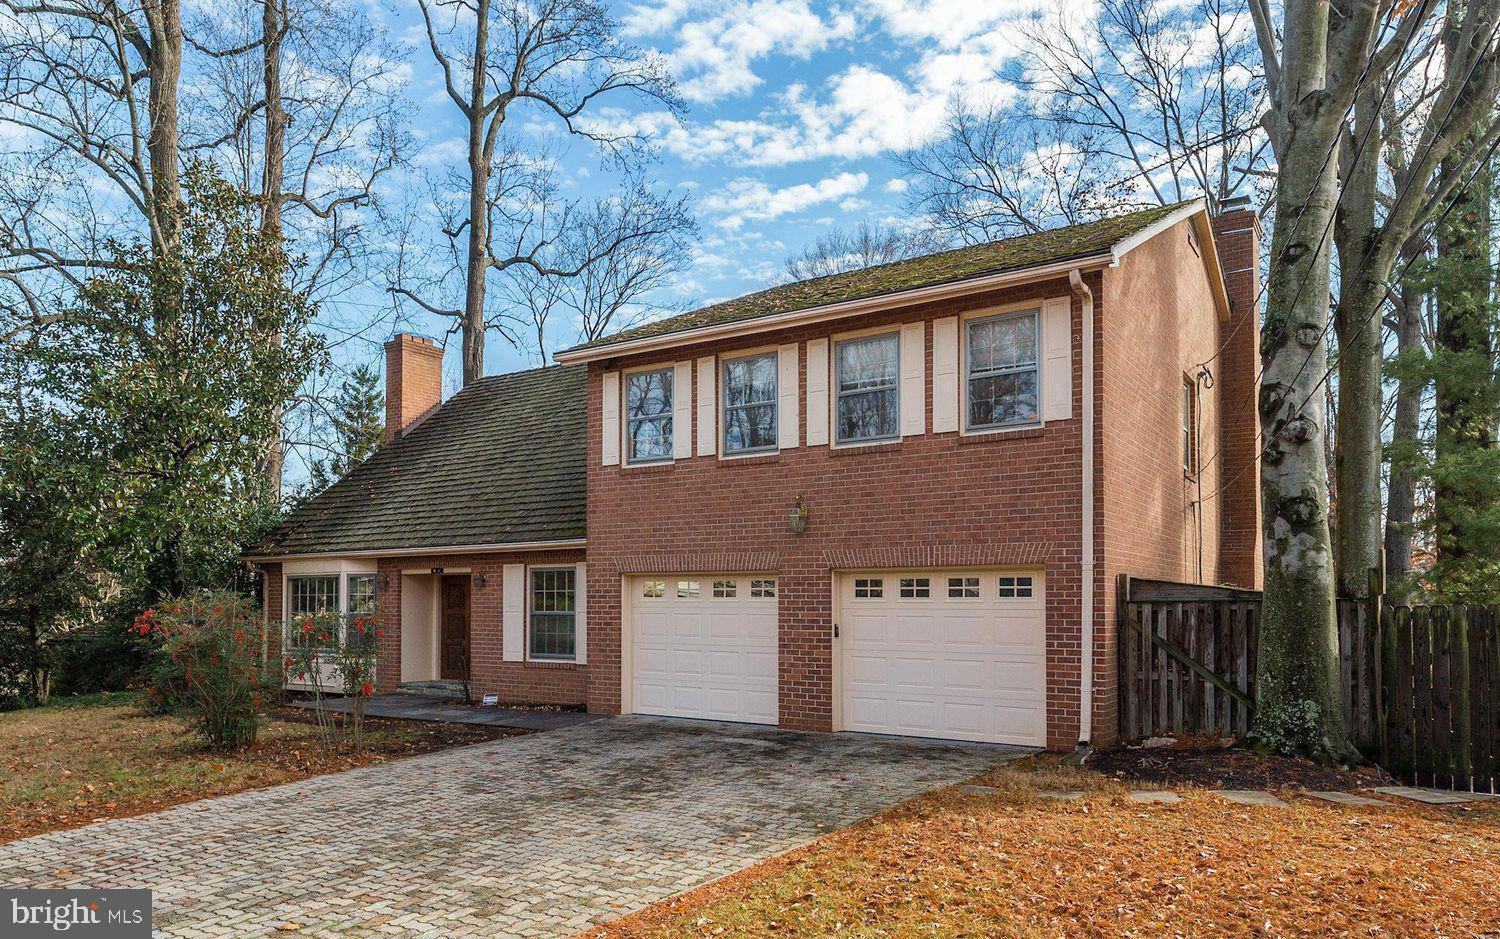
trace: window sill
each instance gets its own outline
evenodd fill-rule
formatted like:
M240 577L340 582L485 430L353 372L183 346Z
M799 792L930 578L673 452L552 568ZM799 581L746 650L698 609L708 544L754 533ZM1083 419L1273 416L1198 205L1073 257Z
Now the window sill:
M675 461L658 462L635 464L621 464L619 468L622 473L633 474L645 474L669 472L675 467Z
M1005 430L984 431L966 434L960 433L957 439L958 444L963 445L982 444L1005 440L1032 439L1044 436L1046 429L1043 425Z
M781 462L783 455L779 452L769 452L771 453L749 454L741 456L737 455L720 455L718 460L722 463L741 465L755 465Z
M538 659L526 659L521 663L523 667L528 668L560 670L573 670L584 666L575 661Z
M903 445L903 440L899 439L894 440L873 442L866 444L853 444L833 445L828 448L830 457L848 457L888 452L893 452L901 450Z

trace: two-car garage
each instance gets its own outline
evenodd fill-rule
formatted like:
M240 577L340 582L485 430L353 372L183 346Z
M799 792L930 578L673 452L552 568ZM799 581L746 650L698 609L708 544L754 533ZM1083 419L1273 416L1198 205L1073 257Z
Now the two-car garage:
M1044 583L1039 571L859 571L835 577L833 707L836 730L1045 746L1046 643ZM655 575L626 580L628 709L643 714L776 724L778 714L778 578L765 574Z

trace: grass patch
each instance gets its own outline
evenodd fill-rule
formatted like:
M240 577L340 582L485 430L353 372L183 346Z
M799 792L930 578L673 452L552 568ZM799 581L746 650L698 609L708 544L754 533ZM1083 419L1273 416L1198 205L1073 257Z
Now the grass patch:
M57 700L45 707L0 714L0 842L120 816L138 814L205 797L232 793L513 734L498 728L368 719L364 752L328 752L317 745L315 729L301 712L280 712L264 722L256 745L231 752L206 751L183 721L173 717L148 715L137 706L135 695L116 693Z
M664 939L668 937L909 937L1332 936L1494 935L1500 932L1500 907L1494 903L1494 884L1500 877L1500 806L1455 810L1392 804L1378 809L1350 809L1299 798L1286 808L1241 806L1198 789L1180 788L1181 804L1150 806L1129 802L1120 781L1044 757L991 771L975 781L1000 789L997 795L970 795L950 788L909 802L857 827L585 934L613 939ZM1044 790L1082 790L1086 795L1072 802L1038 799Z

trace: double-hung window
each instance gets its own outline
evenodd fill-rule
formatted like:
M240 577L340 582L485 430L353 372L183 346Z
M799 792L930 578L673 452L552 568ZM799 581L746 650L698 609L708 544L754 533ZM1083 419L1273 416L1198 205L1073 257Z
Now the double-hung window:
M899 333L890 333L840 341L835 346L836 406L836 442L845 443L886 440L898 436L899 420Z
M1039 419L1038 317L1036 310L971 320L967 322L965 391L967 429L982 430L1034 423Z
M531 571L529 634L530 659L572 661L576 658L576 569L571 568L536 568Z
M723 453L736 454L774 450L777 446L777 385L778 357L775 351L726 360L723 366Z
M673 369L669 367L656 370L629 373L626 378L626 411L627 461L631 463L653 462L670 459L673 453Z
M1184 376L1182 388L1182 400L1181 413L1182 423L1181 434L1183 461L1183 471L1185 476L1192 477L1196 475L1198 467L1197 450L1197 389L1194 380L1190 377Z
M376 574L348 574L347 579L347 637L350 644L362 648L374 647L376 638L376 626L373 615L376 609Z

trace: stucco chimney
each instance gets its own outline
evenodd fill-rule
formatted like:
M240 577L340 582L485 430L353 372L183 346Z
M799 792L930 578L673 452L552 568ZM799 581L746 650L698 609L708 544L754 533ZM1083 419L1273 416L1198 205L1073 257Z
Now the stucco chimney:
M1262 544L1259 531L1261 511L1258 460L1260 450L1257 379L1260 368L1260 284L1259 271L1260 223L1247 197L1225 200L1213 222L1216 244L1231 306L1230 320L1220 325L1220 342L1224 348L1216 367L1221 414L1220 471L1227 484L1220 494L1222 526L1220 545L1220 570L1223 581L1249 589L1262 586Z
M385 399L386 408L385 441L390 443L438 407L441 401L442 364L443 352L430 338L399 332L384 345L386 366Z

